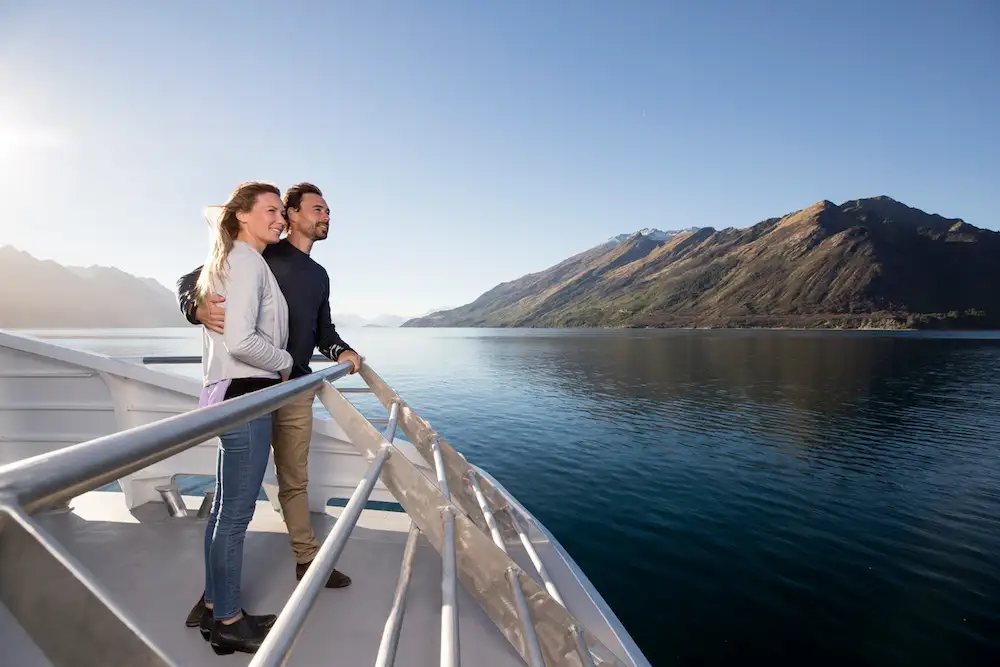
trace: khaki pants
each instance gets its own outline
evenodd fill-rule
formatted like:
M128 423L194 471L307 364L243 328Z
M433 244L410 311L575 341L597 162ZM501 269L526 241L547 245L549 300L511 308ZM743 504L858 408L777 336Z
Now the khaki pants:
M311 562L320 547L311 526L307 489L308 483L308 458L312 427L312 404L316 392L309 391L274 412L272 445L279 489L278 496L296 562L300 564Z

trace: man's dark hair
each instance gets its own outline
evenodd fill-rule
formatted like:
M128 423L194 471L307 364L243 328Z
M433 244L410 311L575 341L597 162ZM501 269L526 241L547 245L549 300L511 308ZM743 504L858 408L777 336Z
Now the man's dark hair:
M302 182L291 187L284 193L283 201L286 211L285 215L287 219L287 210L293 208L298 211L301 207L301 203L303 196L310 193L322 197L322 191L316 186L307 182Z

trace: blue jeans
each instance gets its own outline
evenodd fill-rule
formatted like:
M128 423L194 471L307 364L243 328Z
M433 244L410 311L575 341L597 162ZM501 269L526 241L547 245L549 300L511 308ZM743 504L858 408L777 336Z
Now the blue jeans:
M269 458L272 429L272 415L268 414L222 434L217 459L216 490L212 510L207 523L205 535L205 602L212 605L215 620L231 619L241 613L242 607L240 592L244 540L246 531L253 514Z

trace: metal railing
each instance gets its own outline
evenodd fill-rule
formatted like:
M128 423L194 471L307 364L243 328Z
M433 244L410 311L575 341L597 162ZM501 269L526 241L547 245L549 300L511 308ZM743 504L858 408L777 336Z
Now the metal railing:
M0 467L0 499L20 506L29 514L47 506L53 506L168 458L253 419L274 411L304 392L317 389L325 380L334 380L347 375L353 364L343 363L208 407L195 410Z
M433 479L419 471L404 457L395 458L386 465L383 482L442 559L440 665L446 667L459 664L459 652L456 583L460 579L465 589L531 667L593 666L598 656L601 665L624 667L624 663L571 615L533 546L526 550L546 588L542 588L507 555L504 527L512 541L528 541L524 523L537 527L532 518L518 509L517 503L494 485L488 476L477 477L478 470L448 444L366 365L360 373L367 385L405 433L408 440L434 469ZM383 435L337 390L327 386L319 392L320 401L358 448L369 456L386 443ZM401 617L398 602L405 593L405 582L409 576L408 558L404 558L393 606L383 634L384 651L380 648L378 667L391 666L394 650L389 650L393 633L398 633ZM631 656L636 667L648 667L648 661Z
M520 541L552 599L565 609L565 602L547 571L511 504L504 502L502 513L496 515L481 485L479 476L462 455L441 442L436 433L430 433L428 447L420 451L434 468L438 489L446 502L440 511L442 573L441 592L440 667L459 667L460 651L457 599L458 569L455 535L455 523L458 510L454 503L448 479L449 474L462 481L467 480L493 543L507 556L507 548L497 517L502 517L512 538ZM307 585L308 573L293 597L284 609L295 610L289 615L283 610L278 621L252 662L251 667L282 665L290 654L307 613L327 576L334 566L341 544L332 559L318 567L314 587ZM376 667L391 667L394 661L405 610L405 599L412 572L412 564L421 530L412 518L392 605L385 624L375 663ZM524 582L531 582L509 558L503 575L519 622L523 656L530 667L545 667L543 652L524 592ZM388 419L367 419L367 429L376 424L386 424L378 449L367 448L368 459L376 459L391 444L401 420L403 402L367 365L360 374L368 386L361 388L338 388L336 392L374 392L389 411ZM568 627L573 649L585 667L594 664L582 630L575 620ZM350 405L345 399L340 404L340 419L321 394L321 400L342 427L347 428L353 440L364 441L366 436L345 423L343 409ZM200 357L148 357L141 357L143 363L155 364L199 363ZM350 517L346 511L336 525L345 524L340 539L345 543L359 516ZM383 464L377 460L368 471L377 478ZM490 486L495 504L505 499ZM349 508L364 486L363 481L348 503ZM418 446L422 434L407 432ZM370 487L360 501L358 515L370 492ZM332 532L320 549L325 549L334 537ZM311 361L330 361L316 354ZM445 447L448 451L450 466L445 461ZM462 518L472 518L466 513L462 513ZM409 411L418 421L424 421Z
M343 363L214 405L5 465L0 468L0 599L53 664L86 667L112 667L116 665L143 665L166 667L174 665L111 599L91 574L29 515L53 507L195 446L230 429L282 407L297 396L348 374L353 364ZM294 626L296 637L305 615L297 613L302 606L307 612L309 587L305 584L294 607L285 606L283 627ZM328 558L335 561L346 535L335 530L323 544ZM321 585L322 566L306 573ZM279 632L274 642L285 636Z
M459 666L458 579L531 667L577 664L588 667L595 664L591 646L601 657L601 665L623 665L572 617L521 523L534 524L529 515L518 511L516 503L455 451L366 365L360 372L365 388L335 388L328 383L349 373L352 364L336 364L306 376L215 405L0 467L0 598L55 665L95 666L140 665L171 667L173 663L128 618L99 587L94 577L28 516L149 466L286 404L301 393L320 387L319 399L371 464L309 569L285 605L252 662L252 667L272 667L286 664L309 613L346 544L377 481L381 479L412 518L394 596L375 663L379 667L391 667L396 653L417 542L421 534L442 556L440 664L445 667ZM373 392L390 414L387 420L367 420L342 394L349 392ZM392 443L398 426L434 470L437 485L397 452ZM507 555L506 539L521 542L544 584L542 589ZM144 364L200 363L200 357L141 357ZM87 625L60 604L69 591L83 601L74 612L86 614ZM49 631L61 615L67 620L59 637ZM376 421L387 424L384 433L373 428ZM32 577L23 576L25 564L34 569Z

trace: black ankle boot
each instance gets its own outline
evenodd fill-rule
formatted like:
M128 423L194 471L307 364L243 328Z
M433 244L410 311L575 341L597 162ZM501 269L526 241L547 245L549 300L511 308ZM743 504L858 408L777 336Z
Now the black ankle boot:
M262 630L266 630L273 626L277 618L274 614L256 615L248 614L245 609L241 610L243 615L253 626ZM206 608L201 617L199 625L200 633L205 641L210 641L212 627L214 623L214 619L212 610Z
M214 621L212 609L205 608L199 621L199 629L202 636L205 641L209 641Z
M245 609L242 612L244 616L249 619L252 624L263 630L269 630L274 624L276 622L277 616L272 614L256 615L247 613Z
M210 644L217 655L227 655L237 651L249 653L255 653L260 647L269 630L258 625L252 621L246 615L236 622L229 624L225 624L219 621L214 621L210 637Z
M205 598L203 593L197 603L196 603L187 616L185 626L191 628L199 626L199 622L203 615L206 608L205 605Z

